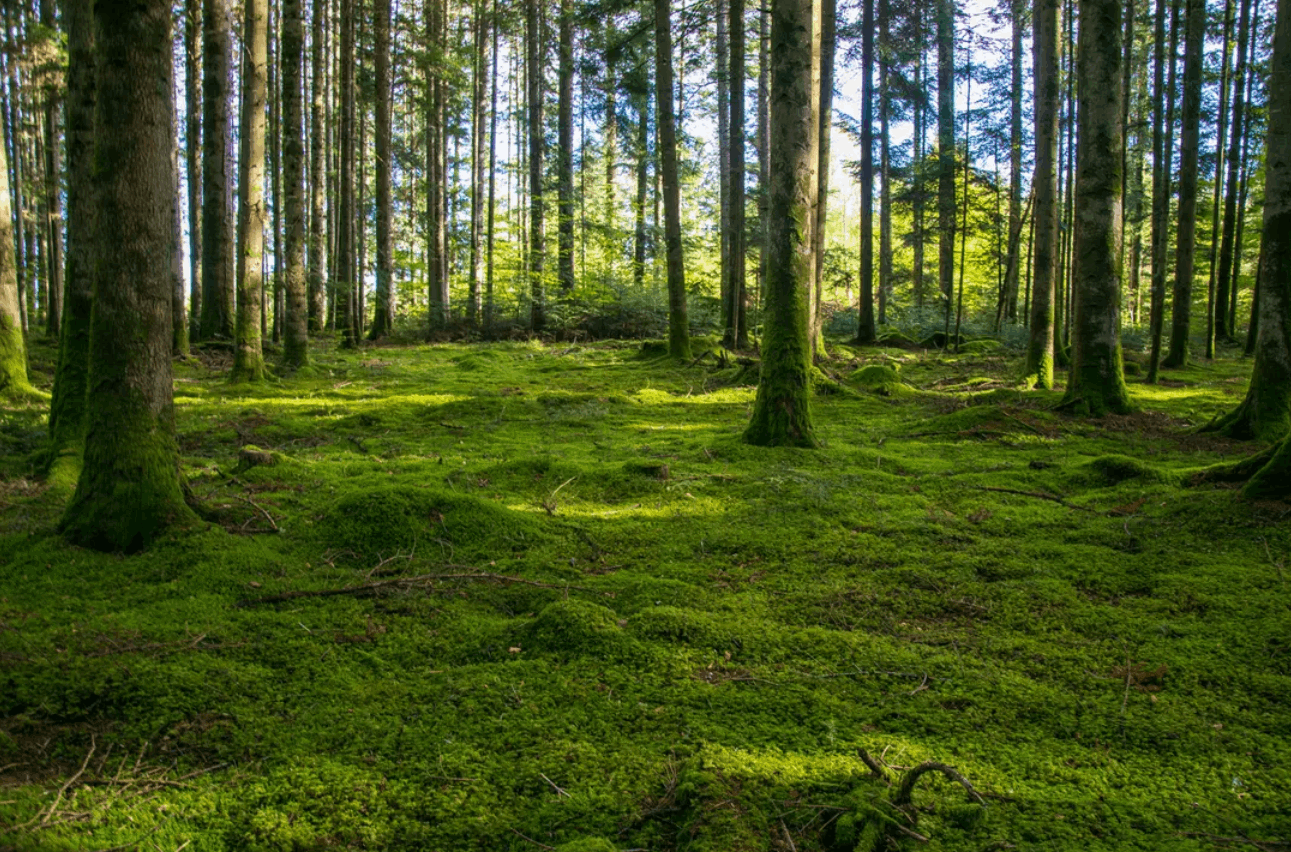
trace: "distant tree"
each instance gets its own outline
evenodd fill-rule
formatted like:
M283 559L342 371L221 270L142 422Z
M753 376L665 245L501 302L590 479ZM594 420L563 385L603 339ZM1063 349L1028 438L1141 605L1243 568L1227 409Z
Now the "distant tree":
M1108 413L1127 413L1130 407L1124 379L1120 340L1121 266L1120 208L1122 127L1120 121L1122 0L1080 0L1080 22L1077 68L1079 100L1077 113L1079 142L1076 167L1075 210L1079 223L1073 246L1075 273L1073 284L1074 321L1072 329L1073 354L1071 370L1063 407L1079 413L1101 416Z
M310 332L321 332L326 323L326 253L327 249L325 208L326 176L326 159L324 151L326 82L324 67L325 18L329 0L314 0L312 9L310 45L312 86L309 123L310 151L309 173L309 235L307 281L308 291L308 327Z
M172 316L170 268L157 259L170 257L173 247L173 117L170 87L157 84L171 77L171 4L166 0L96 0L97 102L94 127L95 149L96 253L85 454L77 488L61 520L61 529L73 543L98 549L134 551L150 544L164 529L194 520L181 488L174 428L171 359Z
M1160 364L1164 319L1165 284L1166 280L1172 171L1173 152L1178 25L1181 0L1170 0L1170 34L1168 51L1166 45L1165 0L1158 0L1154 34L1154 91L1152 243L1152 267L1150 321L1150 354L1146 382L1156 383Z
M526 90L528 111L528 152L530 217L529 226L528 280L531 304L530 326L536 332L545 328L546 305L544 280L545 264L544 205L544 168L545 146L544 105L545 73L544 64L546 56L540 12L541 0L525 0L526 78Z
M954 285L954 246L956 230L955 188L954 63L954 0L936 0L938 71L938 205L939 227L939 282L941 298L945 299L948 313Z
M45 223L46 258L47 332L50 337L57 337L60 331L63 303L63 260L61 170L58 113L61 98L55 75L49 75L49 82L45 88L42 113L44 140ZM54 0L39 0L41 26L53 34L56 25Z
M575 285L574 238L574 158L573 123L574 119L573 90L574 68L574 13L570 0L560 0L558 31L558 96L557 119L558 130L557 153L558 236L557 269L560 289L564 296L571 295Z
M1251 0L1241 0L1237 47L1237 61L1233 79L1230 141L1227 156L1228 175L1225 184L1221 246L1217 267L1214 330L1219 339L1230 340L1234 339L1236 319L1229 310L1230 291L1235 289L1235 281L1230 279L1234 264L1239 174L1244 126L1244 99L1247 70L1246 53L1250 30L1250 12Z
M727 328L735 327L735 346L742 349L750 344L745 313L747 299L746 286L745 217L745 153L746 137L745 114L745 0L730 0L730 114L729 129L731 141L728 197L730 209L730 227L729 256L731 268L730 280L733 314L728 315Z
M819 98L818 94L820 21L812 0L771 0L771 72L771 180L768 213L768 257L766 291L766 313L760 378L752 416L743 438L750 444L768 446L817 446L810 412L812 355L809 333L809 297L814 276L815 255L812 239L812 217L817 189Z
M874 87L873 82L875 59L874 0L863 0L862 39L862 105L860 166L861 195L860 208L861 226L860 249L860 291L856 343L864 345L874 343L877 338L874 309L874 255L873 251L874 223L873 217L874 199L873 125L874 105ZM827 193L828 162L823 162L821 172L821 195L820 208L824 208L824 197ZM817 218L815 236L818 244L823 244L825 223L823 214ZM816 275L818 281L822 279L823 256L818 254Z

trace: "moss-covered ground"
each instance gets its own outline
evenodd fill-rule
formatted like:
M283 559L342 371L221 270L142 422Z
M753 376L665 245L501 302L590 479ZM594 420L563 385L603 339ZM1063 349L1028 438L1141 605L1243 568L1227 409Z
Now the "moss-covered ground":
M645 357L636 343L316 349L310 375L236 387L216 359L179 366L176 387L182 474L213 519L129 558L74 549L52 532L66 493L33 475L46 424L41 402L0 407L0 847L27 850L793 850L849 849L886 818L898 843L934 850L1287 848L1291 841L1291 506L1244 502L1225 486L1187 487L1188 472L1256 449L1189 431L1242 399L1248 365L1228 362L1172 373L1157 387L1129 379L1137 414L1082 421L1052 411L1062 394L1017 391L1020 357L984 343L959 356L837 347L813 409L821 450L753 448L740 442L754 396L754 372ZM859 759L862 749L893 774L930 759L954 766L985 799L972 804L960 786L930 774L916 788L917 825L882 803L890 795ZM34 382L48 389L50 352L37 348Z

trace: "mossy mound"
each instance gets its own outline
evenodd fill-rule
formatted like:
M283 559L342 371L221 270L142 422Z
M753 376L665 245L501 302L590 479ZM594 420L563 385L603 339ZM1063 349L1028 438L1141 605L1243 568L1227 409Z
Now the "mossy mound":
M1094 459L1082 465L1080 477L1097 485L1114 486L1132 480L1154 483L1167 482L1175 482L1179 477L1146 464L1140 460L1120 455L1106 455Z
M1004 348L1004 344L997 340L993 339L979 339L977 340L971 340L961 343L958 351L962 354L987 354L997 352Z
M896 396L909 394L914 389L902 382L899 377L899 363L892 362L881 364L872 364L859 368L847 376L847 382L862 387L882 396Z
M543 608L526 630L523 642L525 648L562 654L604 654L619 650L623 646L625 638L616 613L605 606L572 598L552 603Z
M438 543L453 549L455 559L507 555L524 550L546 538L536 521L522 514L470 496L414 487L376 487L349 491L338 499L320 524L322 545L337 551L348 551L365 560L434 546Z

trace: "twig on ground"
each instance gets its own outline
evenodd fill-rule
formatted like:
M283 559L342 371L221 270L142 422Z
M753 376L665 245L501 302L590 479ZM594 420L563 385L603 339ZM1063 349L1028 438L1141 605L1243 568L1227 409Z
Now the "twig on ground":
M544 774L540 772L540 776L557 792L558 796L563 796L567 798L572 798L572 796L565 790L559 786Z
M75 774L68 779L58 791L53 802L40 818L40 826L46 826L56 810L67 790L81 777L89 763L96 749L95 737L92 733L90 747L80 767Z
M232 495L237 499L250 505L259 511L266 519L275 533L281 532L280 528L271 514L262 506L248 498L238 495Z
M1008 488L985 486L972 486L977 490L1023 496L1055 502L1070 509L1088 512L1095 514L1104 514L1097 510L1071 503L1060 497L1043 492L1034 492Z
M951 780L962 785L972 798L980 804L985 804L985 801L968 780L952 767L935 761L928 761L917 766L905 773L897 790L892 797L893 804L899 807L911 805L914 786L920 777L930 771L939 772Z
M540 848L547 850L554 850L555 847L541 843L525 835L514 828L508 829L524 840Z
M268 596L241 600L238 605L242 607L282 602L295 599L351 595L362 596L375 593L384 589L409 588L425 585L432 585L437 581L460 580L471 580L521 584L541 588L562 591L574 590L591 593L604 594L586 587L563 584L553 584L519 577L488 572L472 571L468 573L430 574L395 578L346 587L316 590L296 590Z
M784 837L790 848L791 852L797 852L796 848L791 835L782 818L780 821L780 827L783 833Z

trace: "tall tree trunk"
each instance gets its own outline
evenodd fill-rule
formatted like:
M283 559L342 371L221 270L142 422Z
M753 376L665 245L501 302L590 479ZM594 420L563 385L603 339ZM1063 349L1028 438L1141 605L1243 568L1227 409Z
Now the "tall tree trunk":
M68 241L64 314L49 419L49 471L56 486L70 488L79 466L83 443L87 397L95 253L96 224L94 217L93 176L95 96L94 16L92 0L68 0L63 7L63 20L68 40L68 60L66 117ZM0 234L0 260L9 259L13 243L9 234ZM0 225L9 225L8 210L0 211ZM4 202L8 203L8 192L2 192ZM175 317L182 327L184 318Z
M729 0L730 16L730 114L729 130L731 142L728 202L730 211L729 231L730 288L732 293L734 316L728 325L735 325L735 346L742 349L749 345L746 317L747 292L746 286L745 195L745 64L746 52L744 0Z
M618 116L616 64L607 56L604 87L605 111L605 126L603 134L603 153L605 169L604 224L609 241L606 264L609 275L613 276L615 272L615 261L618 256L616 225L616 184L618 146L617 137ZM612 18L606 24L605 37L607 55L616 37L614 22Z
M202 232L203 210L202 131L203 110L202 89L202 0L185 0L184 25L185 57L186 127L185 135L188 205L189 284L189 334L191 343L201 339L200 328L202 299L203 239Z
M574 238L573 120L574 37L573 30L573 11L570 0L560 0L558 91L558 273L559 285L563 295L567 297L572 294L575 284Z
M34 299L29 291L32 277L26 269L24 222L26 214L26 198L23 188L25 171L22 166L25 134L22 129L21 91L19 87L16 58L5 55L0 58L4 65L5 76L8 86L4 112L8 160L11 171L9 176L11 191L13 240L15 248L16 289L22 331L28 332L35 312ZM3 4L3 38L12 40L11 27L12 10L10 4Z
M263 273L264 232L266 216L263 188L265 163L265 111L267 92L267 5L265 0L243 0L245 13L243 34L242 99L240 128L238 253L237 258L238 298L233 368L230 378L234 382L263 380L265 375L261 339L261 315L264 284Z
M305 259L306 238L305 225L305 167L303 111L304 32L302 0L283 0L282 21L282 129L284 205L284 283L283 362L289 369L304 367L308 363L309 297Z
M1218 265L1215 307L1215 333L1227 342L1233 340L1235 329L1235 318L1229 311L1230 292L1236 289L1232 274L1234 262L1239 173L1244 125L1242 118L1245 111L1245 79L1247 71L1246 52L1250 29L1250 0L1241 0L1236 67L1233 75L1231 136L1228 151L1228 176L1224 201L1222 234Z
M877 324L882 325L887 322L886 312L888 297L892 289L893 255L892 236L890 130L890 76L892 53L890 37L890 9L888 0L879 0L879 75L880 177L881 185L880 208L880 250Z
M472 99L472 157L470 260L470 277L467 310L468 324L474 329L479 323L484 272L482 252L485 206L484 192L485 172L485 136L484 123L486 115L487 81L486 75L488 34L491 23L487 17L485 0L476 0L474 20L473 90Z
M654 20L656 39L656 93L657 125L664 214L664 233L667 256L667 283L669 302L669 353L675 358L691 358L685 284L683 249L681 236L679 179L671 30L669 0L654 0Z
M393 329L394 308L393 255L392 227L393 223L391 130L390 0L374 0L376 192L376 287L374 315L369 337L375 340L390 334ZM472 229L472 248L475 255L472 271L473 288L478 296L478 282L474 274L478 262L479 242L478 230ZM478 109L473 129L477 136L481 136ZM473 192L473 202L479 207L479 193L477 185ZM477 30L482 25L478 14L476 20ZM477 67L483 63L483 57L476 60ZM482 47L477 31L477 46Z
M1205 0L1188 0L1186 18L1186 33L1181 124L1181 161L1179 187L1180 194L1177 231L1176 274L1172 297L1172 322L1169 351L1161 366L1168 368L1183 367L1188 363L1195 253L1196 249L1196 216L1201 106L1201 89L1206 10Z
M531 301L530 327L535 331L541 331L545 328L546 308L545 285L544 185L543 187L545 144L544 111L544 68L546 55L540 16L540 0L525 0L526 18L526 61L528 118L529 224L528 282Z
M873 291L874 285L874 225L873 218L874 196L873 135L874 95L873 76L875 60L874 47L874 0L863 0L862 47L862 109L860 165L861 196L860 207L860 291L856 343L863 345L873 343L876 338ZM828 190L826 162L822 170L820 207L824 208L824 197ZM817 217L815 237L818 243L823 245L824 218ZM817 253L816 279L821 281L823 266L823 253ZM829 22L822 20L822 26L828 31ZM825 105L822 90L822 111ZM822 83L825 74L822 68Z
M73 543L98 549L134 551L148 545L166 528L195 520L185 503L179 477L171 376L171 277L168 265L156 262L174 251L172 229L172 153L175 147L171 93L156 82L171 79L171 4L162 0L97 0L95 5L98 101L94 129L95 146L96 252L85 456L77 487L60 523L63 531Z
M762 2L759 9L759 28L757 112L758 190L757 198L759 225L758 297L761 304L764 300L767 271L769 228L770 144L770 83L768 53L770 34L770 11L768 2Z
M819 156L819 75L820 6L811 0L772 0L771 111L773 169L768 221L770 229L766 310L760 378L752 416L743 438L750 444L768 446L817 447L810 410L812 342L809 333L810 296L816 258L812 237Z
M647 198L649 187L649 166L650 162L649 139L649 96L647 91L638 96L638 129L636 143L637 148L636 189L633 208L635 217L633 279L634 289L641 290L644 285L646 261L647 226L646 214Z
M326 78L324 59L324 47L327 0L313 0L310 43L311 61L310 145L309 216L309 235L307 281L308 297L308 327L310 332L321 332L326 324L326 229L325 200L327 179L324 146L326 133L325 124Z
M916 308L923 310L925 295L925 218L924 214L926 181L925 162L925 142L927 109L925 73L926 65L925 5L923 0L915 0L915 75L916 91L910 102L913 115L913 148L912 175L913 189L912 212L913 223L912 246L913 255L912 283Z
M229 0L204 0L203 34L203 157L202 286L200 340L218 339L233 340L236 303L233 263L232 183L230 176L231 115L230 111L231 49L230 20L231 12Z
M356 102L355 69L356 62L355 33L356 18L353 0L340 0L339 82L340 112L337 206L337 238L335 280L337 305L336 324L342 333L341 345L347 349L357 345L354 329L355 308L354 289L355 248L353 223L357 216L355 204L356 126Z
M484 310L484 329L486 339L492 337L494 317L494 284L495 262L494 250L496 191L497 102L498 90L498 76L497 71L500 22L498 18L497 0L492 0L491 29L491 69L489 150L488 173L488 198L486 264Z
M29 381L26 348L19 310L19 297L14 248L11 202L9 187L9 172L7 162L0 162L0 249L0 398L30 395L34 393ZM6 153L0 149L0 158Z
M283 275L285 264L283 240L283 218L284 206L282 185L283 167L282 134L282 65L281 34L284 28L278 3L270 2L268 7L267 76L269 112L268 147L269 182L272 196L272 219L271 226L273 241L272 268L273 302L272 342L282 343L285 306ZM262 317L266 313L262 305Z
M1022 57L1023 32L1025 25L1024 0L1013 0L1012 27L1009 161L1010 175L1008 215L1008 240L1002 317L1012 323L1017 321L1021 239L1023 226L1022 211L1022 94L1023 90Z
M716 84L719 196L718 236L719 248L719 290L723 329L723 345L729 349L734 349L737 330L735 296L731 287L731 189L730 76L731 66L728 36L729 12L726 0L714 0L714 13L716 28L714 77Z
M1221 318L1227 319L1227 286L1224 287L1224 306L1216 305L1217 287L1217 264L1222 223L1220 213L1224 186L1225 144L1227 131L1229 83L1234 13L1233 0L1225 0L1220 81L1219 86L1220 97L1215 122L1217 128L1215 162L1212 185L1212 192L1205 335L1205 358L1215 359L1216 334L1223 338L1225 331L1223 324L1217 330L1216 323Z
M61 137L58 120L59 97L57 86L51 84L46 89L43 108L45 205L46 217L44 224L49 248L48 261L46 331L51 338L59 334L63 304L63 247L62 232L63 222L60 183L61 162L59 141ZM40 0L41 24L52 32L55 28L54 0Z
M1120 232L1122 127L1120 122L1121 32L1122 0L1080 0L1080 27L1077 64L1079 101L1078 106L1079 140L1075 205L1080 224L1073 246L1075 272L1073 296L1074 309L1072 370L1062 406L1092 416L1129 412L1130 406L1124 380L1120 341L1121 236Z
M939 226L939 287L947 312L953 295L954 275L954 249L956 225L955 190L954 66L954 0L935 0L937 13L938 85L938 139L939 181L938 204Z
M1164 13L1166 0L1158 0L1155 35L1156 66L1154 70L1155 92L1153 204L1152 223L1152 299L1150 325L1150 356L1146 381L1154 384L1157 380L1160 365L1164 320L1165 283L1167 274L1169 222L1171 195L1177 56L1177 43L1181 0L1170 0L1170 33L1168 51L1166 47Z
M1055 313L1059 219L1058 200L1059 71L1061 45L1059 0L1033 0L1033 43L1035 136L1033 268L1031 294L1028 350L1025 373L1037 387L1048 390L1054 386Z

